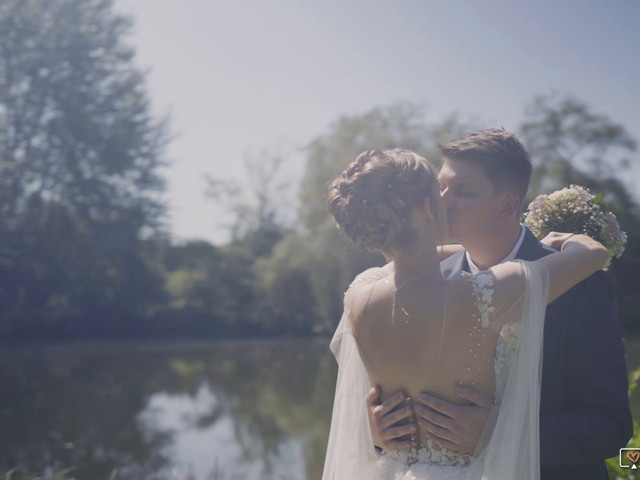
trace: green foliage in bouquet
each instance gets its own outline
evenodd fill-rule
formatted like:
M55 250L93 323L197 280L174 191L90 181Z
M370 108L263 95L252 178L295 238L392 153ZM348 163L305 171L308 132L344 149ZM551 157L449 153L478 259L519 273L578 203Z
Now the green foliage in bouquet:
M602 194L594 195L586 188L575 184L547 195L540 195L531 202L524 216L523 221L540 240L553 231L580 234L585 234L602 243L609 251L611 257L621 257L627 240L627 235L621 228L614 214L606 211L606 205Z

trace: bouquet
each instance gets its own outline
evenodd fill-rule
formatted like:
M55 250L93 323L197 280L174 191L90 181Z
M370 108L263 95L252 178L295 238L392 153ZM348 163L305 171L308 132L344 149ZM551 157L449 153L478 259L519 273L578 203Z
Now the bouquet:
M528 205L528 210L524 215L524 224L540 239L544 238L550 231L585 234L600 242L609 250L610 256L605 267L605 271L610 263L612 257L621 257L627 240L627 235L621 228L614 214L606 211L606 207L602 194L592 195L587 188L575 184L547 195L539 195Z

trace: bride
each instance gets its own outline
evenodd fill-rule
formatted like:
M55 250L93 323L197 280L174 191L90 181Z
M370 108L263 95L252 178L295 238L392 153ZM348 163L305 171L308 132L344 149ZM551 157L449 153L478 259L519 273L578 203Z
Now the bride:
M543 323L546 305L603 266L609 254L603 246L585 235L551 234L544 242L560 251L534 262L508 262L460 279L444 280L438 263L458 247L438 247L447 237L447 215L440 196L434 168L424 158L405 150L370 150L361 154L331 185L327 204L338 225L355 244L383 253L389 262L385 267L370 269L357 276L345 294L344 313L330 345L339 367L323 480L393 479L414 480L469 479L539 479L539 414ZM382 386L382 400L402 389L411 399L423 391L453 402L460 401L454 390L457 385L471 386L495 398L494 418L487 422L479 446L473 454L461 454L442 447L419 427L411 437L412 450L376 452L371 436L364 399L372 384ZM511 339L517 345L511 361L494 371L495 344L501 333L511 332Z

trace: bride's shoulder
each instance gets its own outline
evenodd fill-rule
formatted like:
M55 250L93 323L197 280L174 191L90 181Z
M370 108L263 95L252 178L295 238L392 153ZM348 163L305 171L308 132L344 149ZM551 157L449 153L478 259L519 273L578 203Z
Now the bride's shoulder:
M387 265L381 267L373 267L366 270L357 275L351 283L349 289L359 286L363 286L365 284L369 284L387 277L390 275L391 271Z
M372 293L380 282L385 282L387 278L392 272L386 267L375 267L367 269L356 276L345 293L344 303L346 307L352 310L360 311L377 298L377 295L372 295Z

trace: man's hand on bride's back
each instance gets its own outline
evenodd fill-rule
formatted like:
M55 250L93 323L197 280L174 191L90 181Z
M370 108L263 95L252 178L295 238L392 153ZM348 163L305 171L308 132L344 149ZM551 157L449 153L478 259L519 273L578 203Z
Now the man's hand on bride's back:
M463 405L455 404L428 394L423 393L418 397L419 404L414 406L419 425L427 430L432 440L452 451L466 453L474 453L484 426L494 406L490 396L471 388L458 386L455 391L461 398L469 401L473 405Z
M403 392L399 392L380 403L381 391L379 385L371 389L366 399L367 408L370 426L374 443L378 447L385 449L408 450L411 448L411 441L406 437L416 431L416 427L411 406L405 404L406 396ZM411 423L404 423L409 419Z

